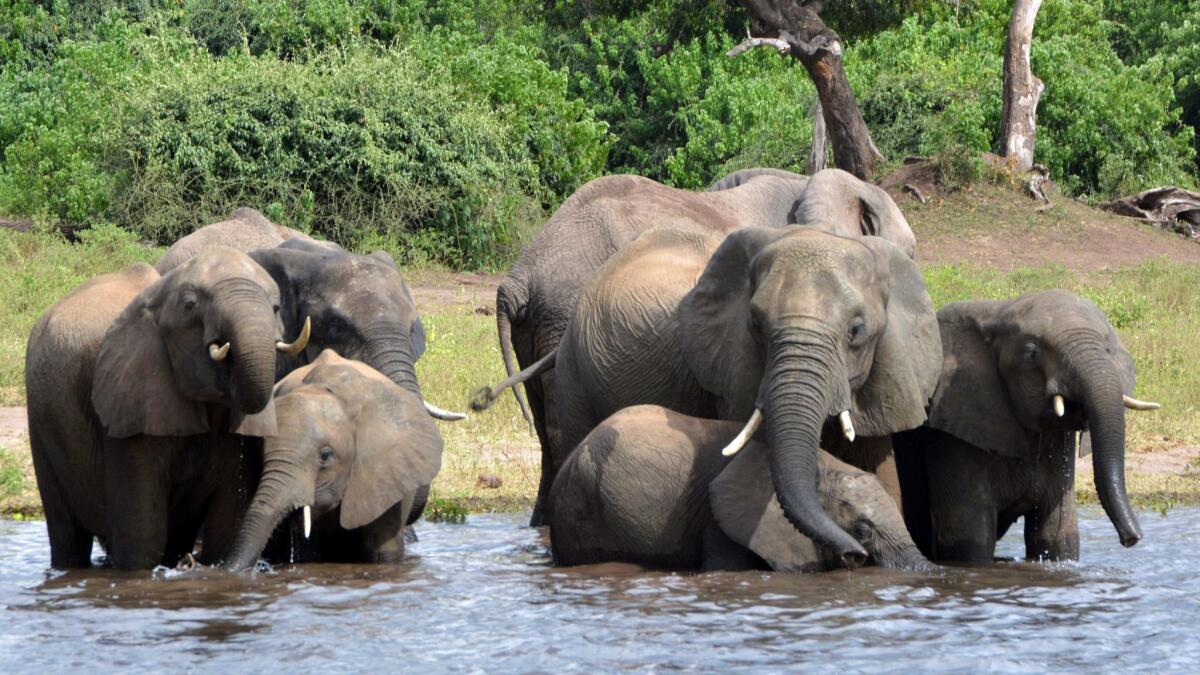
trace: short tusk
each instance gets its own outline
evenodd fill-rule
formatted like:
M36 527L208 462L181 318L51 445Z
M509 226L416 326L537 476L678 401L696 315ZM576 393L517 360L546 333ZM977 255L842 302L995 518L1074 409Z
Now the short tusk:
M310 537L312 526L311 507L306 504L303 508L303 529L305 540Z
M296 355L305 349L311 335L311 317L306 316L306 318L300 334L293 343L287 343L280 341L276 341L276 347L278 351L291 355Z
M218 362L224 360L228 355L230 348L230 343L226 342L223 346L218 347L215 343L209 345L208 349L211 359Z
M436 419L450 421L456 421L464 419L468 416L463 413L447 411L427 401L423 400L424 407L430 415Z
M1158 410L1162 405L1156 402L1139 400L1127 395L1123 395L1123 402L1126 408L1133 410L1143 411Z
M734 439L722 450L722 455L728 457L737 454L753 436L761 424L763 419L763 415L760 409L756 408L747 423Z
M1063 417L1065 414L1065 403L1064 398L1060 395L1055 395L1052 400L1054 412L1057 417Z
M852 442L857 438L849 410L843 410L838 416L842 428L843 434L848 442Z

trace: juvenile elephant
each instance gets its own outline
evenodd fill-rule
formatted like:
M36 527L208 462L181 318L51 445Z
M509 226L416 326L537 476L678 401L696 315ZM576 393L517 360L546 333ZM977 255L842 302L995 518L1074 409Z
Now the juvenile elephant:
M587 183L568 198L524 251L497 290L497 328L505 367L510 379L519 368L529 368L553 355L581 295L607 260L638 236L651 229L668 229L720 236L751 225L777 226L800 223L842 235L880 235L915 256L915 238L902 214L885 191L840 170L823 171L811 178L776 170L754 169L735 173L701 193L678 190L635 176L609 176ZM524 401L520 387L513 388L527 420L531 415L543 450L542 477L532 523L542 524L542 503L552 481L551 458L562 453L553 370L545 369L524 384L529 401ZM485 408L502 390L497 386L472 403L476 411Z
M291 514L300 511L306 539L315 516L314 540L302 550L317 561L396 563L404 557L404 528L421 517L431 482L441 466L442 439L418 397L364 364L342 358L328 349L312 363L292 372L275 386L274 397L279 433L263 440L263 474L226 567L237 572L254 565L276 526Z
M311 319L312 330L307 349L280 363L280 376L309 362L328 348L349 359L361 361L421 399L429 415L441 420L460 420L466 415L447 411L424 400L414 366L426 348L424 328L408 287L391 257L381 251L362 255L331 249L313 241L291 240L279 246L252 252L250 256L267 271L279 286L281 294L280 315L284 325L295 332L303 331L305 323Z
M261 248L269 248L293 239L308 241L317 246L333 249L341 249L334 244L327 242L316 242L303 232L275 224L253 208L242 207L235 210L228 219L202 227L175 242L154 266L160 274L165 274L203 250L216 247L230 247L245 253Z
M1140 409L1158 407L1130 398L1136 380L1133 360L1100 309L1090 302L1060 289L1027 294L1011 301L979 301L948 304L938 314L944 356L939 384L932 398L928 422L919 429L896 436L895 445L906 519L916 542L927 555L936 560L991 563L996 542L1018 518L1023 517L1027 558L1035 559L1077 559L1079 546L1074 497L1075 432L1087 428L1091 432L1096 485L1100 500L1125 547L1135 545L1142 535L1127 498L1124 481L1125 407Z
M765 445L751 440L735 457L725 457L721 450L741 429L738 423L693 418L656 406L635 406L616 413L594 429L566 461L551 490L550 540L556 565L573 565L617 561L670 569L768 569L794 571L818 571L842 566L842 560L800 533L788 522L773 489ZM871 563L886 567L916 570L933 569L911 540L898 507L873 475L848 466L822 450L817 452L818 500L826 513L864 548Z
M942 357L935 313L916 265L901 249L878 237L843 238L806 227L741 229L720 242L698 235L667 230L649 231L608 262L581 300L558 349L556 363L563 448L572 448L606 417L627 406L652 402L689 415L747 422L751 433L763 422L774 483L787 517L802 533L852 559L866 553L824 514L817 498L816 456L827 419L851 441L857 433L875 438L919 426L925 419L925 404L935 387ZM565 458L555 457L555 470Z
M304 344L280 342L279 291L269 275L246 255L231 249L216 248L201 253L164 276L143 264L89 281L52 306L34 327L27 349L26 384L32 453L50 538L53 567L88 567L94 535L101 538L114 567L147 568L161 563L171 565L192 548L205 520L204 560L217 560L232 542L247 486L254 478L243 473L239 434L261 436L275 433L274 407L270 405L277 350L295 351Z

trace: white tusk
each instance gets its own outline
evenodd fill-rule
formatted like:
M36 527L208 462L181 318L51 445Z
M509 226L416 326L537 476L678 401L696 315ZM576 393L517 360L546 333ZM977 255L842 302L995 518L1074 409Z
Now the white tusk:
M838 416L844 436L849 442L853 442L855 440L856 436L849 410L843 410Z
M1123 395L1123 402L1126 408L1133 410L1143 411L1158 410L1162 405L1156 402L1139 400L1127 395Z
M227 356L230 349L230 343L226 342L223 346L218 347L215 343L209 345L209 354L213 361L223 361Z
M299 335L294 342L288 343L281 341L276 341L276 347L278 351L291 355L296 355L305 349L309 340L311 333L311 317L306 316L305 322Z
M737 454L753 436L761 424L763 419L763 415L760 409L756 408L747 423L734 439L722 450L722 455L728 457Z
M1063 417L1065 414L1065 403L1064 398L1060 395L1055 395L1053 398L1053 408L1057 417Z
M463 413L448 411L434 405L427 401L423 400L424 407L430 415L436 419L451 421L456 421L464 419L468 416Z
M305 540L310 537L312 527L311 512L311 507L306 504L303 508L303 527Z

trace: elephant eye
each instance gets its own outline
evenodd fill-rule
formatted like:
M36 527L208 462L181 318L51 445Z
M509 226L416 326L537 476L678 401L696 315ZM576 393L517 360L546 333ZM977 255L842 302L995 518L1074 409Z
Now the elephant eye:
M193 311L197 304L197 299L196 295L193 291L187 290L180 294L180 303L184 311L189 312Z
M848 331L848 337L851 344L856 345L862 340L866 333L866 326L865 321L861 318L856 318L851 324Z
M319 460L322 465L328 464L333 455L333 451L330 447L326 446L320 449L319 454Z
M1039 350L1036 344L1029 342L1025 344L1023 351L1023 357L1026 362L1033 363L1037 361L1039 354Z

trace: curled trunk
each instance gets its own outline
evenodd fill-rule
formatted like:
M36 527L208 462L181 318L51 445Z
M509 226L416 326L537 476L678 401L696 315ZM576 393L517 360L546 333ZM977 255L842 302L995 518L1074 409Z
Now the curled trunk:
M861 565L867 556L861 545L837 525L822 509L818 495L817 452L822 429L827 416L832 380L833 345L830 340L802 338L779 350L769 361L765 376L763 398L766 413L770 468L776 495L787 518L799 531L821 545L828 547L848 568Z
M232 399L237 409L246 415L261 412L270 400L275 379L275 335L274 314L267 299L257 287L247 288L234 287L225 290L223 300L220 304L226 311L229 318L224 329L231 347L232 357Z

